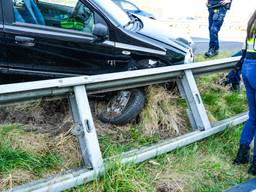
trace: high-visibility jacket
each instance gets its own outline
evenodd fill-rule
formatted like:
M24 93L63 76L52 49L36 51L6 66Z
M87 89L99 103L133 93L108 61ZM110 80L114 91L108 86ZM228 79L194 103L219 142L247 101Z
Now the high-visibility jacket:
M247 47L246 54L246 58L252 59L256 59L256 33L253 38L248 38L247 41Z
M71 29L82 31L84 28L84 24L83 20L82 20L79 18L67 18L69 19L60 22L60 24L61 28L70 29Z
M252 52L256 53L256 35L254 35L254 38L248 38L247 41L247 52Z

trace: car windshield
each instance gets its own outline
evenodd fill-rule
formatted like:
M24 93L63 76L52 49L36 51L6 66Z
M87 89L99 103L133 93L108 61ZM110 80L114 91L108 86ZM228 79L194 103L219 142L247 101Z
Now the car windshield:
M125 1L121 1L120 3L122 8L126 10L134 11L138 11L139 10L136 6L129 2Z
M112 1L110 0L94 0L95 4L96 3L109 15L122 26L124 26L128 23L129 23L131 19L129 18L128 14L124 11Z

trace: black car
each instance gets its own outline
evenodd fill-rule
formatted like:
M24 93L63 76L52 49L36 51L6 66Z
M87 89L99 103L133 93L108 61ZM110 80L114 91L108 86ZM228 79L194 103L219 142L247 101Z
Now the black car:
M91 75L123 71L162 66L174 65L191 62L193 59L191 48L182 37L172 35L171 28L160 25L157 21L135 15L129 15L114 3L110 0L0 0L0 41L1 45L0 49L0 65L1 81L12 80L17 76L19 81L23 78L36 80L41 79L65 77L81 75Z

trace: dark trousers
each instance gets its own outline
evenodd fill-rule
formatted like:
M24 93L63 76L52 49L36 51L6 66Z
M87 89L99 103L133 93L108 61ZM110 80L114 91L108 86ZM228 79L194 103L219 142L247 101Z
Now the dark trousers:
M218 34L224 21L224 20L227 10L225 7L221 7L217 8L210 8L208 9L209 13L208 22L209 20L209 31L210 37L209 48L215 48L217 51L219 48L219 43Z
M256 72L256 60L249 59L245 59L242 69L242 74L246 91L249 108L249 118L244 127L241 135L240 144L244 144L248 146L250 145L253 139L254 139L254 155L256 155L256 128L256 80L255 76Z

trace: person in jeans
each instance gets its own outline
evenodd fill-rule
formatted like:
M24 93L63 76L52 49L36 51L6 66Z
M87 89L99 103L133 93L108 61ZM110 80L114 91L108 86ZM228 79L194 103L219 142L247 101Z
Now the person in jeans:
M240 147L235 160L234 159L234 164L245 164L249 162L250 148L250 144L254 138L254 147L253 160L248 172L253 175L256 175L256 77L255 79L256 71L256 9L253 14L248 23L247 31L246 48L246 52L243 64L242 65L242 75L246 91L249 108L249 118L244 127L241 135L240 142Z
M218 55L219 45L219 43L218 34L224 21L225 15L226 17L227 10L229 10L231 5L232 0L208 0L207 3L209 15L208 19L209 25L209 32L210 36L209 49L205 54L206 57L212 57L216 55Z

